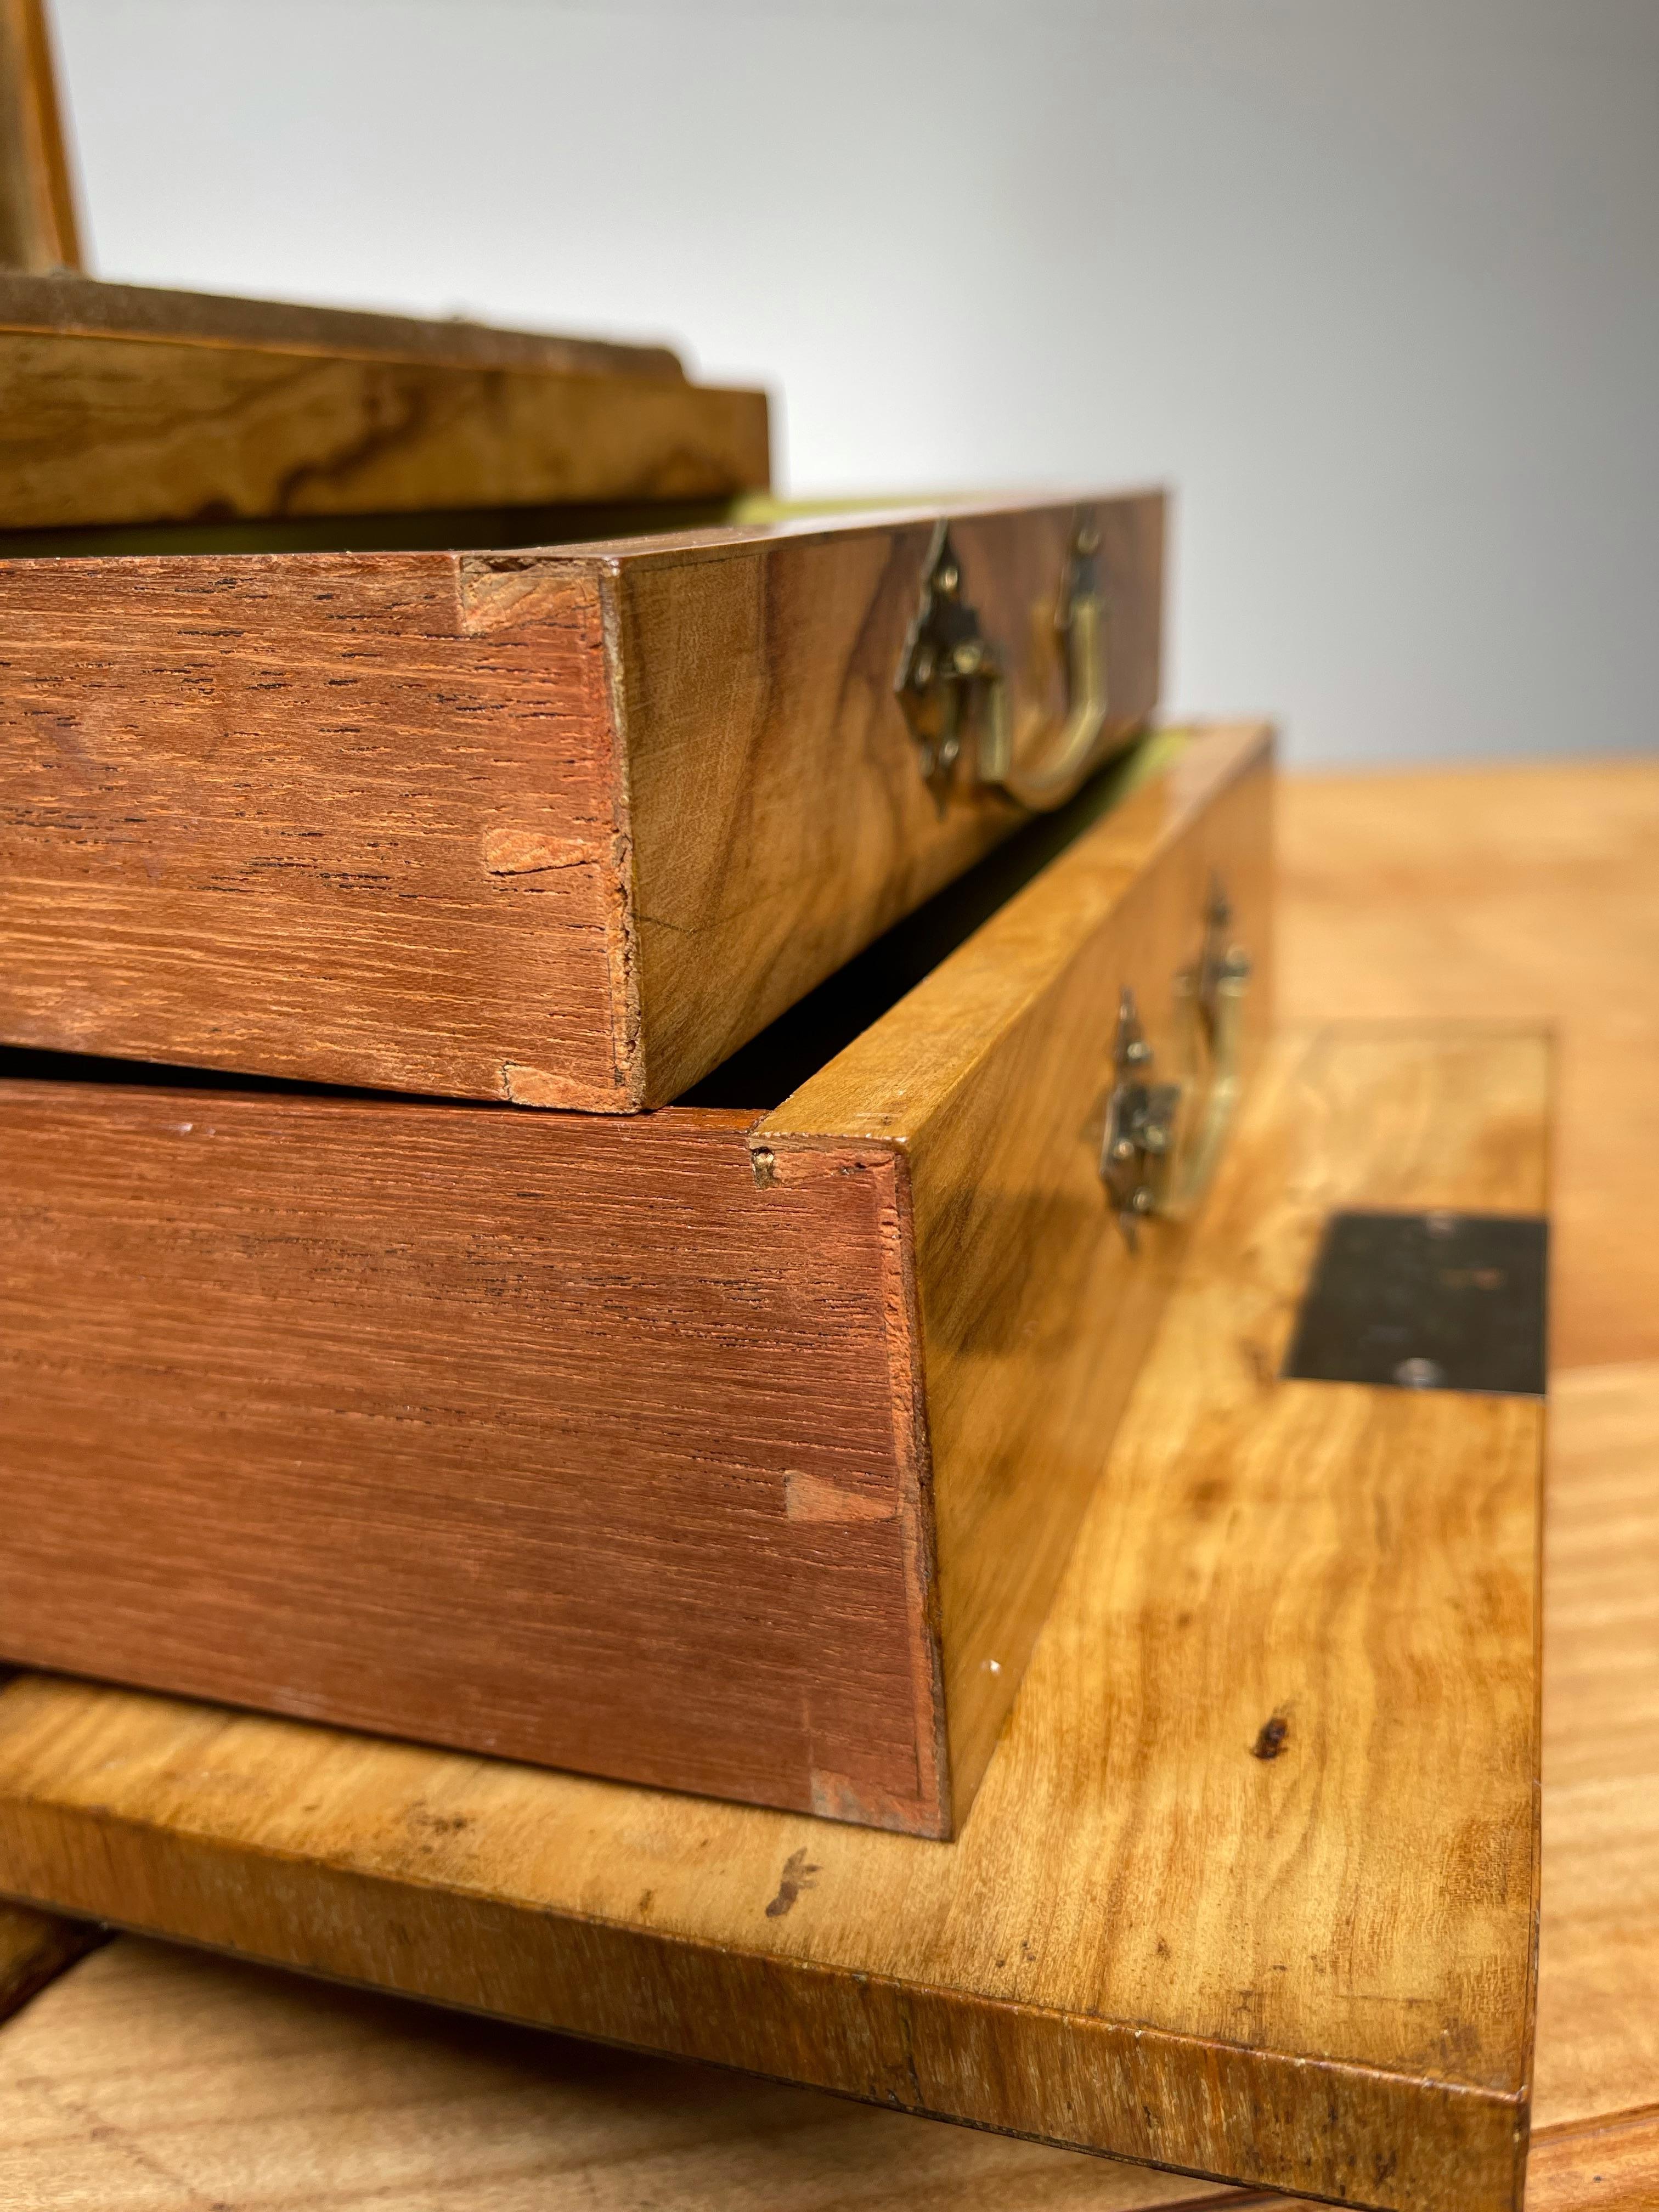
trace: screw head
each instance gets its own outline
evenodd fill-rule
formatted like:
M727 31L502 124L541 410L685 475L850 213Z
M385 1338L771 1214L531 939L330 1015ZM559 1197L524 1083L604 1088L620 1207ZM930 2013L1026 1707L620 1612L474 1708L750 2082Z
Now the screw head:
M1394 1380L1401 1386L1409 1389L1431 1389L1444 1383L1444 1370L1435 1362L1424 1357L1412 1357L1400 1362L1394 1370Z

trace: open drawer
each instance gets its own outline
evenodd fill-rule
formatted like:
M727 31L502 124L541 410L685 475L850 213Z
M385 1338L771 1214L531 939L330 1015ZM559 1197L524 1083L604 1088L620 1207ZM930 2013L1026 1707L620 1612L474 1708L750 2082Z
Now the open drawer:
M667 1103L1030 817L1065 798L1140 728L1158 700L1164 502L1155 494L887 514L795 516L607 538L624 522L662 531L661 510L608 519L575 510L217 526L181 532L50 538L58 556L0 561L0 1042L323 1082L609 1113ZM465 552L469 527L586 536L589 541Z
M550 1765L937 1835L952 1833L981 1778L1164 1295L1194 1197L1268 1016L1270 732L1242 726L1163 738L969 877L677 1108L624 1118L392 1100L79 1064L79 1080L18 1055L0 1090L0 1346L9 1515L0 1563L0 1657ZM805 1044L823 1064L794 1081Z

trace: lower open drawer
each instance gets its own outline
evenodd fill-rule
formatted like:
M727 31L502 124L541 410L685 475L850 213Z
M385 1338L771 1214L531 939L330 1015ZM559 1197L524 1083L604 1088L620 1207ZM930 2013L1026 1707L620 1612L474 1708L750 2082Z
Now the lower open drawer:
M1170 1279L1182 1224L1267 1016L1270 734L1251 726L1159 741L1137 769L1031 833L1065 849L972 929L996 882L981 872L786 1019L680 1106L635 1117L562 1115L247 1085L117 1080L107 1063L13 1075L0 1086L0 1270L9 1534L0 1557L0 1657L455 1747L937 1836L954 1832L983 1773ZM1033 864L1030 847L988 864L1004 884ZM908 992L909 967L961 939Z
M1541 1273L1470 1259L1483 1243L1540 1246L1548 1133L1548 1041L1534 1032L1444 1025L1280 1034L1262 1056L971 1815L949 1845L85 1684L27 1676L0 1688L0 1894L486 2014L794 2081L975 2126L1386 2212L1521 2212L1528 2138L1538 1928L1540 1379L1459 1373L1462 1352L1542 1334ZM1552 1862L1553 2106L1605 2076L1639 2082L1652 1914L1628 1889L1639 1838L1596 1777L1644 1771L1637 1706L1598 1729L1581 1695L1554 1713L1559 1749L1577 1723L1575 1851ZM1443 1385L1301 1377L1339 1222L1386 1219L1438 1263L1439 1285L1400 1352L1447 1363ZM1099 2203L1110 2179L963 2179L947 2147L896 2181L878 2143L813 2176L811 2202L964 2204ZM1645 1568L1635 1430L1613 1480L1559 1468L1580 1504L1551 1541L1585 1589L1584 1499L1599 1498L1638 1579ZM731 2197L712 2159L695 2167L706 2203L796 2202L726 2114L721 2130L744 2170ZM1609 1990L1636 2016L1562 2062L1569 1993L1599 2022ZM1639 1705L1640 1685L1598 1600L1595 1648ZM1371 1319L1399 1318L1386 1270ZM627 2105L614 2077L592 2092L614 2113Z

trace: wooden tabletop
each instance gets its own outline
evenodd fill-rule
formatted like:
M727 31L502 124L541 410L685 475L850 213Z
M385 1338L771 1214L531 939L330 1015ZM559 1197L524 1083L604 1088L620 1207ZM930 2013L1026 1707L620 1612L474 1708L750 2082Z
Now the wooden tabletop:
M1310 778L1289 785L1281 812L1284 1016L1548 1019L1561 1038L1551 1504L1547 1588L1544 1919L1529 2212L1628 2211L1659 2202L1659 1184L1642 1139L1659 1123L1659 763ZM1236 2193L747 2081L307 1984L278 1975L123 1938L81 1961L0 2030L0 2202L47 2208L364 2206L492 2207L829 2208L942 2204L1138 2212L1144 2207L1249 2203Z

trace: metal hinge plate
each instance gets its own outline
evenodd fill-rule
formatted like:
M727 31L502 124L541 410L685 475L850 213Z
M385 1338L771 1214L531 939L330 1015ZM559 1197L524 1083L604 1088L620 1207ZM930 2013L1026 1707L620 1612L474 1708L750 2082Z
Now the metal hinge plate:
M1540 1397L1546 1388L1547 1222L1534 1216L1494 1216L1434 1211L1424 1212L1340 1212L1330 1217L1283 1370L1285 1378Z

